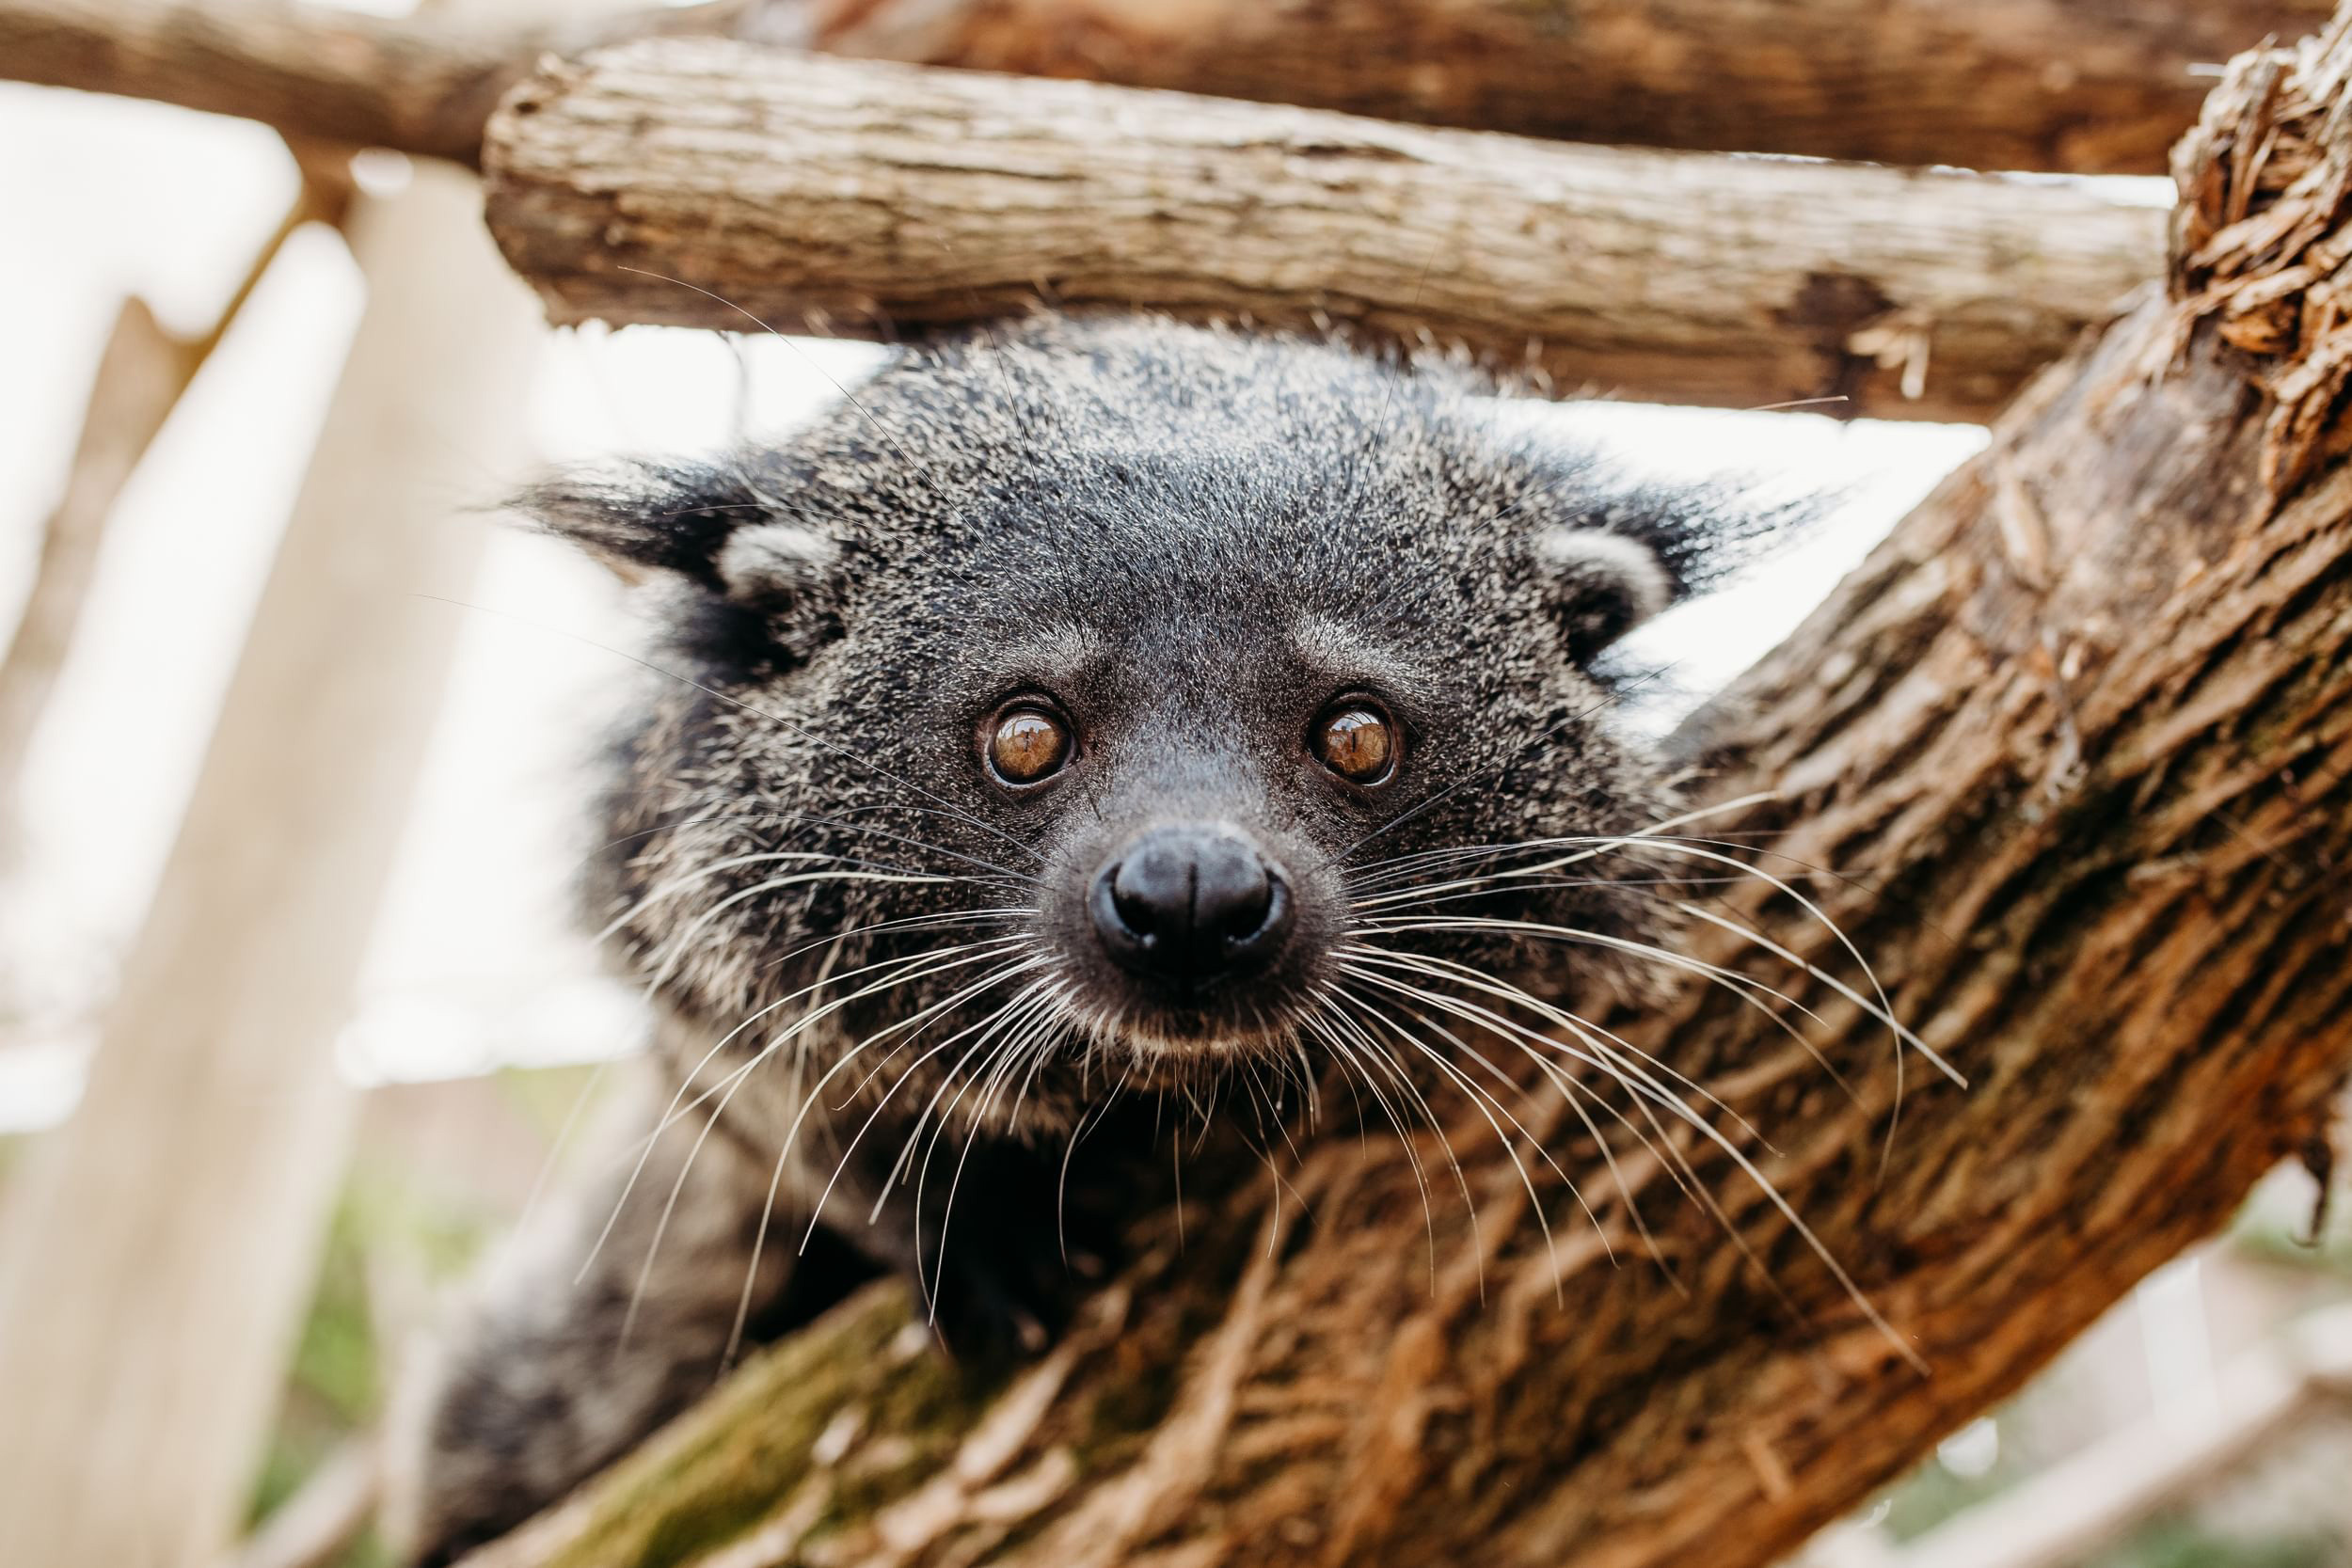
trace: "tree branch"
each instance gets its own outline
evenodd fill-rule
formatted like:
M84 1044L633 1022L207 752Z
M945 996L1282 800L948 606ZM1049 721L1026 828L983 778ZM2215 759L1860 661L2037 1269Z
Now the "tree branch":
M2352 5L2322 44L2240 60L2183 150L2169 282L2039 380L1999 423L1988 452L1947 482L1799 631L1716 707L1709 842L1749 846L1760 872L1708 907L1686 946L1811 1008L1768 1018L1727 987L1696 985L1666 1006L1595 1015L1763 1130L1771 1148L1715 1117L1896 1329L1883 1335L1724 1146L1676 1131L1673 1159L1620 1135L1614 1172L1567 1108L1533 1126L1598 1216L1541 1180L1547 1235L1511 1159L1465 1110L1451 1133L1479 1212L1422 1204L1419 1168L1445 1169L1434 1138L1313 1144L1278 1198L1261 1169L1185 1179L1191 1208L1137 1218L1135 1265L1046 1360L997 1392L961 1385L911 1336L895 1289L863 1297L762 1359L580 1498L478 1560L485 1565L994 1562L1087 1568L1451 1561L1610 1568L1761 1568L2018 1385L2153 1267L2223 1222L2257 1178L2318 1127L2352 1060L2352 468L2344 459L2352 325L2339 269L2352 247ZM1833 921L1871 961L1894 1013L1972 1077L1963 1093L1901 1059Z
M1763 150L1884 163L2094 172L2156 172L2206 88L2193 71L2273 37L2297 37L2328 17L2328 0L2139 0L2094 7L1947 0L1822 5L1819 0L1584 0L1572 8L1503 0L1327 0L1308 5L1208 0L1174 7L1158 0L813 0L810 46L862 56L1115 82L1335 109L1382 118L1584 141L1715 150Z
M198 3L188 0L7 0L0 4L0 76L31 83L127 95L262 121L292 137L386 148L472 165L479 157L483 127L499 98L542 53L576 52L596 43L660 33L727 31L756 8L756 0L724 0L640 12L586 25L493 26L441 18L377 16L335 7L275 0Z
M1963 0L1824 6L1814 0L1586 0L1569 12L1519 0L1332 0L1275 6L1242 0L719 0L583 26L489 31L281 0L0 0L0 76L125 94L265 120L282 131L473 163L489 106L539 55L650 33L733 33L850 55L1163 87L1532 135L1699 150L1779 151L1887 163L2103 172L2160 170L2166 145L2197 108L2196 68L2275 35L2294 37L2328 14L2326 0L2136 0L2090 8Z
M1035 302L1137 306L1309 327L1336 319L1410 339L1429 332L1548 376L1556 387L1740 407L1842 396L1851 413L1981 420L2162 260L2162 214L2074 188L1853 166L1587 149L1137 90L815 58L710 40L645 41L546 65L493 119L486 156L489 222L513 265L537 286L558 323L589 319L879 336L904 325L988 318Z

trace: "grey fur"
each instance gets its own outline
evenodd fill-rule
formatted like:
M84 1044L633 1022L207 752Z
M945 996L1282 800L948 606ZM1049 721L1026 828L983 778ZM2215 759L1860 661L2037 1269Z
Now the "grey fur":
M1688 585L1729 525L1708 500L1612 485L1586 457L1504 436L1479 408L1493 388L1458 364L1402 364L1327 342L1117 317L1041 320L912 352L785 444L707 467L656 467L548 485L529 501L543 525L663 583L673 637L660 684L619 752L589 905L625 969L654 988L660 1017L655 1061L682 1095L739 1073L691 1170L680 1165L704 1112L670 1130L580 1286L570 1281L617 1194L588 1195L564 1240L511 1267L457 1349L430 1420L413 1528L430 1561L516 1522L638 1438L718 1370L775 1175L782 1194L748 1306L769 1323L807 1278L785 1268L840 1161L825 1225L889 1268L937 1263L935 1220L895 1196L872 1229L866 1210L934 1106L951 1153L971 1138L1017 1182L1023 1147L1058 1142L1114 1096L1200 1089L1240 1060L1306 1060L1297 1018L1332 976L1331 948L1352 928L1349 876L1384 858L1455 847L1645 829L1673 807L1659 762L1613 728L1598 649ZM1094 949L1082 903L1089 875L1140 828L1184 817L1252 836L1289 867L1299 931L1279 963L1239 991L1170 1006L1133 992ZM1047 692L1078 730L1070 777L1033 796L1009 797L976 766L976 736L1002 699ZM1317 768L1305 739L1327 702L1369 690L1403 722L1406 758L1393 784L1358 790ZM839 1006L858 967L990 939L1035 965L922 1025L909 1022L990 972L976 961ZM1543 917L1644 942L1662 934L1657 897L1594 884L1542 893ZM988 1035L924 1054L1019 995L1031 1028L1012 1074L973 1090ZM955 1226L984 1207L1002 1216L985 1252L998 1262L1054 1220L966 1184ZM1033 1340L1024 1290L956 1278L977 1312ZM619 1325L673 1180L681 1198L625 1351ZM1497 942L1432 936L1421 949L1502 963ZM1589 975L1622 980L1630 967L1587 948L1571 955ZM1009 909L967 926L871 927Z

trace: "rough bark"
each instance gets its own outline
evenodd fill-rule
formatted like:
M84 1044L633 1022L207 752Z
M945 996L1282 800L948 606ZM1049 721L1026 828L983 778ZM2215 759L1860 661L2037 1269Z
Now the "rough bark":
M2138 0L2093 6L2012 0L1322 0L1278 5L1240 0L813 0L810 28L814 47L857 55L1122 83L1330 108L1390 119L1580 140L1694 150L1761 150L1901 164L2153 173L2208 87L2192 71L2275 36L2298 37L2328 15L2329 0Z
M1713 713L1712 833L1790 884L1746 881L1721 903L1810 969L1713 925L1694 927L1692 951L1783 988L1820 1016L1789 1013L1823 1061L1716 985L1606 1022L1710 1088L1773 1140L1769 1151L1719 1117L1895 1329L1883 1334L1719 1147L1681 1140L1721 1218L1680 1197L1664 1166L1629 1148L1621 1166L1679 1288L1646 1259L1622 1190L1564 1112L1537 1132L1593 1204L1622 1267L1555 1182L1539 1181L1549 1245L1515 1167L1466 1110L1452 1130L1479 1213L1441 1201L1427 1221L1407 1146L1393 1138L1311 1146L1277 1199L1263 1170L1187 1181L1190 1208L1137 1218L1138 1261L1043 1362L1000 1391L966 1386L923 1350L893 1289L864 1296L760 1360L581 1497L477 1560L491 1565L868 1563L1096 1565L1463 1562L1617 1568L1763 1565L2012 1388L2156 1264L2221 1224L2259 1175L2312 1135L2352 1058L2352 492L2342 397L2352 356L2342 269L2352 251L2352 7L2320 44L2241 60L2184 150L2170 278L2029 388L1982 457L1954 476ZM1899 1017L1974 1080L1963 1093L1912 1066L1898 1134L1894 1042L1853 997L1869 988L1799 890L1870 957Z
M1038 301L1149 307L1311 327L1334 320L1406 337L1434 334L1549 378L1554 388L1741 406L1843 396L1846 411L1930 418L1985 419L2116 298L2162 264L2162 214L2076 188L1847 166L1590 149L1117 87L829 60L709 40L664 40L548 62L493 119L486 157L489 222L512 263L539 288L553 319L816 330L859 336L1000 314Z
M756 8L752 0L728 0L640 12L588 24L520 26L447 17L381 17L336 7L273 0L223 5L179 0L8 0L0 6L0 78L145 98L262 121L291 136L388 149L472 164L478 156L484 124L499 98L538 55L654 32L725 31Z
M1328 0L1270 6L1245 0L719 0L679 12L650 11L619 31L735 31L755 12L764 37L851 55L1166 87L1530 135L1700 150L1778 151L1894 163L2102 172L2154 170L2202 90L2193 70L2276 34L2294 37L2327 14L2326 0L2129 0L2092 7L2019 0L1600 0L1531 5L1518 0ZM489 104L545 49L577 49L611 29L452 33L437 25L283 1L226 7L191 0L11 0L0 5L0 74L48 84L132 94L267 120L281 130L472 162Z

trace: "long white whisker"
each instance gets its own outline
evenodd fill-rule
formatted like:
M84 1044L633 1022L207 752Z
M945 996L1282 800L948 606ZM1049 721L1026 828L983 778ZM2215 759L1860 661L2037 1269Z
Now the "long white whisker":
M1058 1006L1067 988L1055 988L1044 992L1027 1021L1025 1034L1012 1038L998 1052L998 1065L991 1078L997 1085L1027 1056L1041 1064L1053 1046L1055 1026L1060 1022ZM986 1120L990 1090L983 1090L983 1100L973 1115L973 1124L956 1165L943 1210L932 1303L934 1323L938 1291L945 1284L950 1227L961 1177ZM919 1228L922 1192L930 1156L928 1152L915 1187L914 1208ZM943 1133L955 1107L952 1101L940 1119ZM918 1240L918 1275L920 1267Z
M1708 1142L1732 1162L1799 1236L1887 1342L1915 1368L1924 1372L1927 1364L1905 1343L1819 1237L1749 1156L1727 1135L1677 1097L1666 1092L1643 1074L1540 1036L1474 1004L1417 991L1422 1000L1473 1016L1502 1031L1520 1035L1598 1067L1637 1096L1653 1102ZM1713 1209L1735 1244L1753 1260L1755 1256L1729 1217ZM1412 990L1375 973L1359 970L1356 977L1395 990ZM1786 1300L1768 1270L1761 1276Z
M1340 950L1347 957L1453 981L1524 1007L1559 1025L1589 1031L1606 1037L1615 1049L1602 1048L1613 1065L1620 1055L1638 1064L1634 1069L1645 1077L1652 1067L1732 1119L1740 1130L1769 1148L1771 1143L1736 1110L1705 1087L1662 1061L1601 1026L1473 968L1450 959L1357 944Z
M1409 1162L1423 1202L1431 1279L1434 1291L1437 1275L1437 1250L1433 1203L1423 1168L1405 1124L1373 1076L1369 1066L1340 1035L1335 1023L1341 1016L1335 1008L1322 1010L1302 1021L1306 1027L1360 1079L1392 1128Z
M746 1029L760 1020L824 985L855 977L862 970L807 986L755 1011L715 1042L689 1073L685 1074L653 1133L648 1138L606 1222L574 1278L575 1285L584 1279L612 1230L662 1132L675 1121L679 1103L706 1066ZM920 976L898 976L831 1002L803 1017L780 1039L770 1041L732 1076L740 1077L773 1052L782 1039L788 1039L850 1002ZM1019 945L1017 939L1001 939L995 942L968 943L944 950L947 954L968 955L941 964L943 968L953 968L994 955L973 951L993 946L1009 952ZM867 966L867 970L903 963L918 965L942 957L940 949L912 958ZM715 1087L697 1099L696 1105L715 1091Z
M1803 1050L1855 1104L1860 1097L1812 1040L1751 992L1762 992L1818 1024L1824 1022L1804 1003L1756 977L1668 949L1608 933L1502 917L1438 916L1362 924L1358 929L1370 934L1409 934L1417 932L1498 933L1567 943L1599 946L1701 976L1719 986L1771 1022Z
M1039 966L1043 960L1032 958L1006 966L947 998L861 1041L831 1066L808 1090L781 1144L773 1165L763 1214L771 1212L794 1143L812 1108L818 1102L827 1083L869 1046L883 1037L935 1016L994 985ZM767 1230L764 1219L756 1234L725 1358L730 1364L739 1349L747 1321ZM844 1152L825 1188L812 1207L810 1225L800 1243L804 1252L841 1173L856 1146L855 1138ZM910 1072L953 1043L953 1037L908 1069ZM860 1138L882 1108L879 1104L858 1134Z

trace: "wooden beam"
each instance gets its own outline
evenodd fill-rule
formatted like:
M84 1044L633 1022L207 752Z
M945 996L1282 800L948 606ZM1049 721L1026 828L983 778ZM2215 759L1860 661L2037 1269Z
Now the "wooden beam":
M2163 213L2072 187L1857 166L1580 148L1134 89L816 58L717 40L644 41L544 65L493 120L486 157L489 221L502 248L561 323L595 320L875 336L1057 304L1154 308L1312 329L1332 321L1412 339L1429 333L1549 379L1552 389L1743 407L1831 397L1844 413L1982 420L2161 261Z
M2211 81L2198 72L2273 36L2296 37L2327 19L2329 0L2135 0L2095 6L1968 0L1581 0L1570 7L1513 0L1317 0L1304 5L1235 0L812 0L809 45L854 55L1122 83L1335 109L1389 119L1582 141L1696 150L1769 151L1908 165L2101 172L2163 172L2168 148L2193 118Z
M1776 151L1884 163L2099 172L2155 172L2202 94L2198 70L2273 34L2295 37L2327 15L2326 0L2132 0L2074 8L2013 0L1581 0L1572 8L1505 0L1319 0L1308 5L1214 0L723 0L645 11L616 24L485 30L284 0L0 0L0 76L138 96L267 120L284 131L473 162L489 105L539 55L644 33L726 33L866 57L1105 81L1316 106L1404 120L1587 141L1696 150Z

